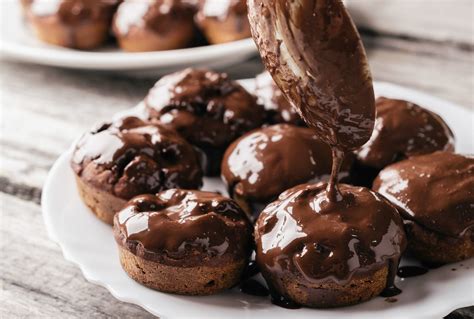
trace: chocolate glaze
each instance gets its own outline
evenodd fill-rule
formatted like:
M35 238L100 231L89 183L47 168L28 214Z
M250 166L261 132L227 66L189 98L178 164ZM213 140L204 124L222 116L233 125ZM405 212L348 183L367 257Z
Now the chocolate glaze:
M251 241L251 226L245 214L234 201L217 194L208 192L171 189L155 195L142 195L134 198L114 217L114 232L117 243L128 248L134 254L145 259L182 267L218 263L223 260L236 261L248 258Z
M341 0L290 1L282 0L248 0L249 16L253 36L267 69L285 95L309 126L316 130L318 136L332 146L344 150L350 150L362 146L371 136L375 119L375 108L374 95L371 77L364 49L358 33Z
M120 1L118 0L30 0L29 10L33 16L41 17L54 16L58 17L63 24L74 26L86 21L90 21L94 22L99 21L110 21L115 10Z
M264 120L264 109L256 103L256 99L235 81L230 80L226 74L206 70L186 69L186 70L163 77L150 91L145 101L151 119L156 119L167 127L174 129L192 144L198 147L206 153L210 166L211 174L216 174L219 170L221 159L226 147L234 140L246 132L260 126Z
M192 20L194 15L195 7L189 0L163 0L147 1L125 0L119 7L115 16L114 23L114 30L119 34L126 35L132 27L144 28L148 28L160 34L165 34L170 30L170 26L178 21L187 20Z
M165 189L178 187L187 188L199 188L202 183L202 174L197 155L192 146L180 137L175 132L156 124L151 124L135 117L127 117L111 123L106 123L86 134L79 140L75 148L71 162L72 167L76 174L86 182L98 188L112 193L116 196L125 199L129 199L136 195L147 193L155 193Z
M393 303L397 302L398 300L397 298L389 297L385 299L386 302Z
M302 306L289 299L277 293L273 292L271 292L271 303L282 308L289 309L300 309L301 307Z
M239 287L239 290L243 293L256 296L260 296L264 297L269 295L269 290L265 287L259 282L253 279L251 279L241 282L241 283Z
M387 279L387 286L392 286L399 260L406 246L406 241L402 221L396 209L380 195L367 189L341 184L342 201L332 202L328 200L325 190L327 186L325 183L313 184L300 185L283 193L278 200L267 206L258 219L255 229L256 251L256 260L266 280L272 284L277 292L285 297L285 291L280 285L282 278L288 276L302 282L317 284L331 281L341 284L346 284L355 276L371 274L385 266L389 265L389 275Z
M328 180L331 172L332 163L331 150L328 145L320 141L312 129L285 124L279 124L252 131L234 142L226 151L222 164L221 175L231 194L265 205L278 197L281 193L289 188L302 183ZM347 177L352 162L348 160L344 165L343 170L340 175L341 179Z
M437 151L454 151L454 137L452 132L447 125L438 115L423 108L415 104L401 100L388 99L383 97L377 99L376 103L377 113L375 129L369 141L357 151L358 162L366 166L381 169L388 165L415 155L419 155L431 153Z
M263 105L267 114L267 123L271 124L286 123L301 126L305 126L304 122L297 112L287 100L281 91L277 86L268 72L264 72L256 77L256 87L255 94L257 95L259 104Z
M250 260L247 265L242 275L242 281L244 281L253 277L259 273L260 273L260 269L259 269L257 264L255 260Z
M397 276L401 278L406 278L418 276L425 274L428 272L428 269L423 267L415 266L403 266L398 269Z
M474 157L467 156L445 152L436 152L431 154L416 156L388 167L381 171L374 183L373 189L383 195L399 208L400 212L405 219L416 223L421 226L443 235L457 238L462 236L469 230L474 230Z
M431 262L422 261L421 263L423 267L425 267L429 269L437 269L445 265L446 264L441 263L437 263Z
M390 298L398 295L402 293L402 290L393 285L392 285L385 288L380 295L382 297L386 297ZM388 301L392 302L389 300L388 300Z

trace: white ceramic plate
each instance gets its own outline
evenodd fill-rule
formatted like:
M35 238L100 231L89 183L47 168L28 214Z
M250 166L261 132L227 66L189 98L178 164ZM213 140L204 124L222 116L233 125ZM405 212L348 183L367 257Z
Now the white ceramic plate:
M222 44L175 50L139 53L127 53L120 50L116 47L102 49L98 51L83 51L64 48L45 44L36 39L24 22L19 4L20 0L0 0L0 52L5 57L30 63L79 69L127 71L142 71L153 72L162 74L167 73L190 66L197 66L215 68L220 68L242 62L256 53L256 47L252 39L248 39Z
M289 310L272 305L267 298L248 296L234 290L208 297L186 297L157 292L140 285L128 277L119 264L118 256L111 228L95 218L81 201L77 193L74 177L69 165L71 149L57 160L50 172L43 191L42 204L44 218L49 236L61 246L65 258L78 265L87 280L105 287L119 300L136 304L162 318L292 318L365 318L441 318L455 309L474 304L474 259L442 267L431 271L425 275L397 281L397 286L403 290L402 294L396 297L399 301L390 303L379 297L357 306L328 310L305 309ZM458 106L415 91L384 83L376 83L375 87L377 94L395 98L403 98L424 106L440 114L453 129L457 137L457 148L459 152L474 153L472 130L474 122L474 114ZM206 189L210 190L223 189L219 180L206 179ZM253 87L253 81L242 81L249 88ZM404 260L404 264L412 262Z

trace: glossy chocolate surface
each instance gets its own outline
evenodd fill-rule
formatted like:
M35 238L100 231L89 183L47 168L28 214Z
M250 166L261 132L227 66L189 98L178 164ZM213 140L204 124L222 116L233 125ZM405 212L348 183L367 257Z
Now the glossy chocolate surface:
M429 270L427 268L416 266L403 266L398 269L397 276L401 278L407 278L419 276L426 274Z
M145 101L150 119L155 119L165 126L174 129L188 141L206 152L209 161L213 161L216 167L220 167L221 157L228 145L237 138L252 129L259 127L264 122L264 112L262 107L256 103L256 98L249 93L235 81L230 80L226 74L205 70L188 69L163 77L150 91ZM210 155L217 152L216 156Z
M299 184L310 182L327 181L331 172L332 163L331 150L329 146L321 141L312 129L285 124L279 124L252 131L234 142L226 151L222 165L221 174L224 181L227 185L230 193L265 205L276 198L284 191ZM346 161L339 178L347 177L350 169L350 161Z
M106 123L86 134L78 141L71 162L72 167L76 174L86 182L100 189L108 191L121 198L128 199L136 195L147 193L155 193L165 189L174 188L199 188L202 183L202 174L197 155L193 147L184 140L175 132L156 124L151 124L135 117L127 117L111 123Z
M437 151L454 151L454 137L452 132L447 125L438 115L423 108L417 105L403 100L388 99L383 97L377 99L376 103L377 113L375 129L370 140L357 151L358 161L362 164L371 167L381 169L388 165L415 155L419 155L431 153Z
M337 202L328 201L325 183L300 185L283 193L278 200L267 206L258 219L255 230L256 248L256 259L264 276L280 294L285 295L283 288L279 286L283 276L291 276L303 282L314 283L336 282L345 285L353 276L370 274L386 265L391 269L387 281L388 285L393 283L399 259L406 246L406 241L401 218L395 208L381 196L367 189L341 184L340 189L343 199Z
M371 136L375 119L375 105L372 81L364 49L358 33L342 2L338 0L317 0L313 1L299 0L294 1L278 0L248 0L249 16L253 36L267 69L288 99L298 110L308 125L316 130L318 136L332 146L345 151L362 146Z
M180 21L189 21L193 19L195 8L189 0L165 0L147 1L125 0L119 7L114 19L114 30L119 34L126 35L132 27L147 28L159 33L164 34L170 31L170 26Z
M57 16L64 24L71 25L76 25L88 21L102 21L106 23L111 20L113 14L117 6L121 2L118 0L33 0L30 2L29 11L33 16L40 17Z
M272 124L286 123L301 126L306 126L303 120L297 112L287 100L281 91L273 80L268 72L263 72L256 77L256 87L255 94L257 95L259 104L263 105L267 114L267 123Z
M134 198L127 204L123 210L116 214L114 221L114 229L115 237L118 243L127 247L135 254L148 260L158 260L165 263L173 264L177 263L181 266L192 265L201 265L211 263L213 258L225 256L231 260L237 260L248 257L251 240L251 226L245 214L233 200L214 193L173 189L154 195L142 195Z
M374 183L373 189L383 195L399 208L403 217L435 232L452 237L461 237L468 230L474 229L474 157L467 156L445 152L436 152L431 154L416 156L409 159L392 165L382 170Z

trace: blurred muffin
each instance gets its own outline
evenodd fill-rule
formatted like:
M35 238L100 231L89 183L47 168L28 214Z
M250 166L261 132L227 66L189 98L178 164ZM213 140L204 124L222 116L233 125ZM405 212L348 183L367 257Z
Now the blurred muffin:
M229 42L251 37L250 27L247 16L247 11L246 0L199 0L199 10L196 16L196 22L206 37L211 44L216 44Z
M135 52L167 50L182 48L186 47L190 43L194 36L194 23L193 18L195 8L185 0L125 0L119 7L115 15L113 23L113 31L121 48L127 51Z
M120 0L31 0L23 3L26 7L26 16L31 25L34 32L39 39L50 44L71 48L87 50L96 48L101 45L108 39L111 22L114 13Z

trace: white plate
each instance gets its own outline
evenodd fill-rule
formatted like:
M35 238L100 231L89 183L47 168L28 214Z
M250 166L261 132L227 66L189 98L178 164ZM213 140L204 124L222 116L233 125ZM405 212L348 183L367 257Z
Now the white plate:
M0 0L0 53L5 57L31 63L54 66L81 69L128 71L138 71L157 72L161 74L170 72L190 66L197 66L215 68L219 68L232 65L245 60L256 53L256 46L251 38L222 44L175 50L138 53L128 53L115 48L105 48L99 51L83 51L64 48L45 44L36 39L24 22L19 4L20 0Z
M61 246L65 258L78 265L87 280L105 287L119 300L136 304L162 318L291 318L361 318L367 319L384 317L389 318L440 318L455 309L474 304L474 259L438 268L422 276L398 280L397 284L404 292L397 297L398 302L390 303L379 297L357 306L328 310L305 309L288 310L272 305L267 298L248 296L234 290L208 297L186 297L157 292L140 285L128 277L119 264L118 255L110 226L101 222L90 213L78 196L73 174L69 166L71 149L58 159L49 173L43 192L42 202L43 214L47 230L51 238ZM453 129L458 139L457 148L459 152L474 153L472 134L472 126L474 122L474 114L458 106L418 92L385 83L376 83L375 87L378 95L406 99L422 105L440 114ZM222 186L219 181L207 179L206 188L214 190ZM243 81L248 88L253 86L253 81Z

